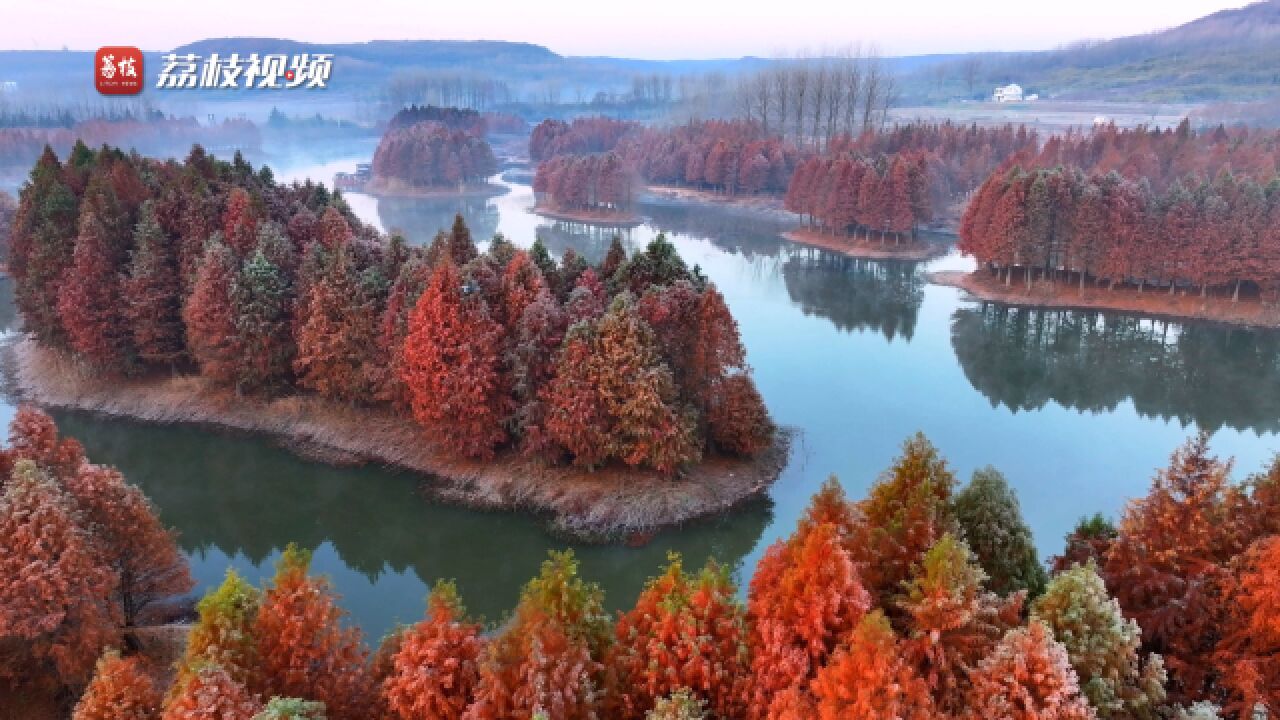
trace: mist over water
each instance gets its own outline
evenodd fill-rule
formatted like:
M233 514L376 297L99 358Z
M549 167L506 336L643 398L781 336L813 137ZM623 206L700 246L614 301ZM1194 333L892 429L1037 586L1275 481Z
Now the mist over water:
M374 642L396 623L419 619L428 587L439 578L456 578L467 606L494 621L510 609L550 548L575 547L587 576L604 584L610 608L626 607L674 549L698 566L710 555L732 566L744 583L766 545L790 532L813 491L829 474L838 474L850 497L859 498L914 431L924 431L962 479L988 463L1003 471L1016 491L1043 556L1056 552L1078 517L1100 511L1115 518L1126 499L1145 492L1154 471L1199 426L1213 431L1213 450L1237 458L1236 477L1259 470L1280 445L1280 334L1199 323L1166 323L1113 314L1011 309L966 300L960 291L927 284L925 270L970 268L972 264L954 253L927 263L860 261L788 244L778 236L787 226L727 209L644 203L645 225L621 233L633 251L664 230L689 265L697 264L722 291L739 323L760 390L777 422L800 430L788 465L768 497L731 514L661 534L646 547L579 546L549 535L537 518L511 513L479 512L428 503L418 492L415 476L376 467L335 468L300 459L266 440L190 427L157 427L74 412L55 413L63 432L79 438L94 461L116 465L154 500L164 521L178 529L202 591L234 567L255 582L270 575L281 550L290 540L314 549L313 569L330 576L355 620ZM600 259L614 231L547 221L527 211L534 201L528 184L509 184L509 192L493 199L381 199L355 193L345 196L357 215L385 230L400 229L412 243L424 243L461 211L481 244L496 231L525 248L540 236L556 256L571 246L594 261ZM333 173L368 159L368 150L354 149L333 161L273 165L277 179L330 182ZM12 331L16 322L8 281L0 283L0 328ZM14 409L9 401L0 408L5 422Z

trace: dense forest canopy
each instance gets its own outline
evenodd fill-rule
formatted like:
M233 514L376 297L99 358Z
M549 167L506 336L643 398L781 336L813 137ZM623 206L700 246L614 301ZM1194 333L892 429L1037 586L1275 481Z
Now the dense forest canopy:
M464 130L452 129L441 123L431 121L390 127L380 141L373 157L374 184L384 189L413 188L444 188L480 182L497 171L497 161L489 144L483 137ZM483 121L476 117L476 123L483 130Z
M374 652L347 620L329 580L311 573L309 550L292 544L281 554L274 577L255 587L233 571L200 601L174 674L158 673L146 648L120 639L164 618L164 605L191 587L187 566L144 496L112 468L96 465L42 413L24 408L18 412L0 456L0 562L11 570L0 592L0 683L24 682L76 701L73 719L150 720L291 718L489 720L517 717L582 720L589 718L779 720L819 717L988 718L1252 718L1280 707L1280 638L1274 629L1275 589L1280 580L1280 462L1236 485L1229 480L1231 465L1209 454L1206 434L1188 440L1154 476L1148 493L1128 503L1116 525L1101 516L1082 520L1045 571L1010 484L996 468L981 468L964 484L926 437L916 434L860 501L849 500L834 477L814 495L792 533L767 548L744 595L716 559L694 569L675 554L616 617L606 613L603 589L583 576L572 552L551 553L505 620L489 626L469 615L452 581L433 587L422 620L391 632Z
M448 453L488 459L505 450L593 468L616 463L671 473L709 452L753 456L771 444L773 430L747 364L736 324L718 290L695 268L689 269L662 235L631 258L617 240L595 267L569 249L557 263L539 242L526 252L497 235L482 255L460 216L428 246L409 247L400 236L385 237L357 221L342 198L314 184L278 185L267 168L256 170L238 155L228 164L194 148L184 162L150 160L106 147L96 151L78 144L64 164L47 148L20 194L9 261L26 327L43 345L71 351L101 374L134 374L193 367L208 381L244 392L309 392L334 402L391 407L410 414Z

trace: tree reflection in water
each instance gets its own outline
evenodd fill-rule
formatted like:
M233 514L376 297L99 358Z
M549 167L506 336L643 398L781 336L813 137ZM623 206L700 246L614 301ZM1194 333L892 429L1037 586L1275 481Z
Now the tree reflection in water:
M116 466L152 499L166 524L180 529L179 545L191 558L201 591L222 579L229 558L249 567L251 577L270 577L275 558L289 541L317 551L314 568L331 576L352 616L374 640L396 620L414 622L421 616L426 589L439 578L455 578L469 608L492 620L500 619L516 602L520 587L535 575L548 550L573 547L581 558L584 574L604 586L611 609L632 605L647 578L659 572L669 551L680 551L691 566L699 566L711 555L738 571L772 517L768 501L758 501L725 516L661 534L644 547L578 545L550 536L538 520L519 513L473 511L431 503L419 495L417 476L374 467L336 468L303 460L264 441L193 427L148 425L121 419L101 419L78 411L54 413L61 431L80 440L93 461Z
M880 332L888 341L900 337L909 342L913 335L924 296L923 290L925 283L920 263L906 261L864 260L814 249L795 249L782 266L782 271L789 296L806 314L826 318L838 329L844 332L870 330Z
M989 303L957 309L952 318L952 346L969 382L996 406L1003 405L1016 412L1040 409L1051 401L1068 408L1097 413L1111 411L1128 399L1140 414L1215 431L1223 427L1262 433L1280 431L1280 333L1204 323L1185 323L1098 312L1018 308Z
M487 241L498 231L500 211L490 198L464 197L417 198L413 197L379 197L376 204L379 223L389 231L400 231L412 245L428 245L437 231L451 229L456 214L462 215L477 242Z

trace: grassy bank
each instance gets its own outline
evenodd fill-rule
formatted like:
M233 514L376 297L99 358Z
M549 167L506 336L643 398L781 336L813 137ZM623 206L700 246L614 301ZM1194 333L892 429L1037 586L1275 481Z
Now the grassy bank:
M673 478L638 469L613 468L592 472L566 466L553 466L509 452L487 462L453 458L439 450L413 421L385 410L340 406L307 395L270 398L237 395L234 391L212 385L199 376L182 375L129 379L95 377L74 360L40 346L31 339L17 339L4 349L12 379L22 398L39 405L82 410L164 424L188 423L272 437L296 452L311 459L338 464L374 462L423 474L423 492L441 501L477 508L529 511L548 518L554 530L584 540L617 540L642 536L701 517L723 512L765 491L775 481L787 459L788 435L780 431L773 446L754 459L708 457Z

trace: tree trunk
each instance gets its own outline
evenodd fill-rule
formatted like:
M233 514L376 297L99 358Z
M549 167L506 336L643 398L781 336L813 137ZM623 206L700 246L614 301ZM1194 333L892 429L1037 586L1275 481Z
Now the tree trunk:
M1232 302L1234 303L1238 302L1241 283L1241 279L1237 279L1235 283L1233 294Z

